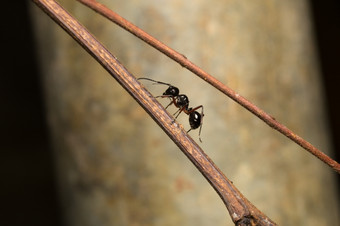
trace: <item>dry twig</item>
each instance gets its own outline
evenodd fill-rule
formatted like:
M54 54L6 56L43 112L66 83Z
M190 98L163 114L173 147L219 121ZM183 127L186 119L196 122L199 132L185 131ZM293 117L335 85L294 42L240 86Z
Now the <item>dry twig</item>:
M103 5L93 0L77 0L86 5L102 15L152 46L177 62L184 67L191 71L204 80L238 103L258 117L271 127L292 140L299 145L325 163L335 171L340 174L340 164L331 158L311 144L296 134L267 113L252 103L230 88L225 85L193 63L183 55L172 49L133 24L120 16Z
M237 189L203 151L174 120L152 95L137 81L135 77L128 72L108 50L104 47L76 20L70 15L57 3L53 0L32 0L42 9L100 63L127 91L146 111L168 135L206 178L222 199L226 206L233 221L237 225L277 225L248 201Z

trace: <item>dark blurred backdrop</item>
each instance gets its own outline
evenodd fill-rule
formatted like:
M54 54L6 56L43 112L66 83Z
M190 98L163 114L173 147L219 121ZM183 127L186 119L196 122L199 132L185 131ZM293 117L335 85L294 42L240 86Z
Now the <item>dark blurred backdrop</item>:
M28 10L29 1L6 1L7 6L3 7L1 25L3 44L2 75L0 79L0 95L1 105L0 116L1 140L0 144L1 156L0 172L1 176L0 198L2 209L0 213L0 225L32 225L36 226L43 225L63 225L59 206L51 151L44 110L43 95L39 79L39 67L35 51L35 45ZM329 125L332 131L332 140L336 151L336 160L340 161L340 121L339 90L338 82L340 73L338 67L340 63L340 2L336 0L326 0L322 1L312 0L312 11L317 41L317 46L322 68L324 87L326 96L327 112L329 116Z

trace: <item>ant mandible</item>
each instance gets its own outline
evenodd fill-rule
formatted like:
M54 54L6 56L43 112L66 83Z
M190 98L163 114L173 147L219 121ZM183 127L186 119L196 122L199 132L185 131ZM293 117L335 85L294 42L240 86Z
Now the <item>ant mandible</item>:
M189 123L191 128L187 131L187 133L191 131L200 127L199 132L199 139L201 143L202 141L200 137L203 121L203 106L201 105L194 108L189 108L189 100L187 96L183 94L179 94L179 89L176 87L170 84L155 80L147 78L138 78L138 80L146 80L151 81L157 84L167 85L168 87L165 91L162 96L156 96L157 99L158 97L165 98L171 98L171 102L164 108L167 109L170 105L174 104L178 109L174 114L176 120L179 115L182 111L183 112L190 116L189 117ZM201 108L201 112L200 114L197 110Z

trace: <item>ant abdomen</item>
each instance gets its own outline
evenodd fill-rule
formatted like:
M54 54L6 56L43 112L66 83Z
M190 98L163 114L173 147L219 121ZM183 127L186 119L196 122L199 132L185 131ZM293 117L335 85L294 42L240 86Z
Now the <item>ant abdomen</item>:
M200 126L202 121L202 117L201 114L196 111L189 113L189 122L191 129L196 129Z

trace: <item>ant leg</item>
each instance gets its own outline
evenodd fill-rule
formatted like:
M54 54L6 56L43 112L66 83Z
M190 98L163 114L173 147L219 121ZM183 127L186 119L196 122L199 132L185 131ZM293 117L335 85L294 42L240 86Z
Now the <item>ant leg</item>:
M177 119L177 118L182 111L185 110L185 106L181 108L174 113L174 115L178 112L177 116L175 116L175 119Z
M172 96L170 95L160 95L162 96L157 96L154 98L160 98L158 97L163 98L172 98Z
M192 109L191 109L186 113L189 114L195 111L200 108L202 109L201 112L202 118L204 116L203 111L203 106L201 105L196 107Z
M201 131L201 127L203 126L200 127L199 136L199 140L202 144L202 140L200 135Z
M182 111L184 109L179 109L172 115L174 116L175 116L175 117L172 123L172 125L175 121L176 118L177 120L177 118ZM171 102L168 106L171 104L172 104ZM179 112L178 115L177 113L178 112ZM176 117L175 114L176 115L177 114L177 115Z
M174 116L182 109L178 109L173 115Z
M199 140L202 144L201 136L200 135L201 129L200 127L199 136ZM189 133L192 129L191 128L186 132Z
M174 97L169 95L163 95L161 96L157 96L154 98L160 98L158 97L165 98L169 98L173 100L164 108L166 109L171 105L176 103Z
M173 101L172 101L164 108L166 109L171 105L173 104Z
M203 105L202 108L201 115L202 115L200 128L199 131L199 140L202 144L201 136L201 133L203 122L204 115L203 110Z

